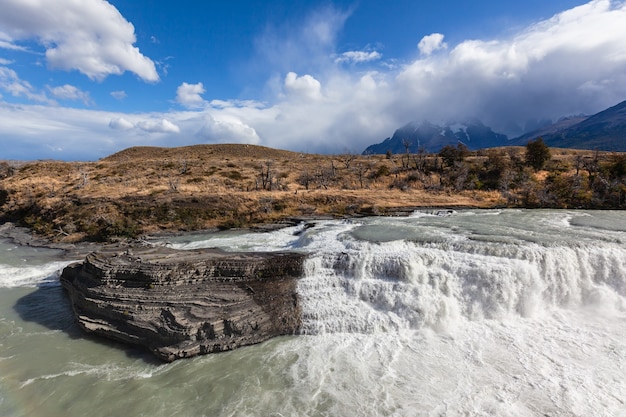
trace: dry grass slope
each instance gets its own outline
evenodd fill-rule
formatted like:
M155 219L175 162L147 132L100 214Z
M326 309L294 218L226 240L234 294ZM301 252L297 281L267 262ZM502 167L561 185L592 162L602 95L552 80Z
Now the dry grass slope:
M559 151L553 158L551 171L530 172L522 167L516 173L523 176L525 182L508 182L506 188L491 187L472 170L487 166L494 157L513 171L513 162L522 159L523 148L469 154L462 165L446 167L438 155L326 155L304 154L251 145L199 145L176 148L138 147L127 149L95 162L74 163L50 161L28 163L21 166L2 166L0 170L0 220L19 222L48 237L66 241L111 239L119 237L132 237L161 230L193 230L220 227L236 227L308 216L341 216L391 214L423 207L487 207L529 205L528 196L541 189L556 171L566 176L581 170L574 160L590 153Z

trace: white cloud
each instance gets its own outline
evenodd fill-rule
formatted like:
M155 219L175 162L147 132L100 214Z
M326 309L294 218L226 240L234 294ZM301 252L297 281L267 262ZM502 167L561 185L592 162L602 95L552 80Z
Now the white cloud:
M243 107L252 108L263 108L267 106L264 103L253 100L239 100L235 99L229 100L224 100L214 99L209 103L211 107L223 109L228 108L234 108L232 107L239 108Z
M22 97L32 101L53 105L57 104L55 101L47 97L45 93L37 92L32 85L28 82L19 78L19 77L15 71L6 67L0 66L0 89L1 89L9 93L14 97Z
M19 41L35 40L45 48L45 56L50 67L65 70L77 70L94 80L102 80L109 75L119 75L127 71L133 72L146 82L159 82L154 62L142 54L137 47L133 46L136 41L133 25L126 20L113 5L103 0L56 0L52 6L47 0L3 0L0 24L4 32L0 47L15 49L25 49L19 45Z
M594 0L589 3L558 14L552 18L533 25L508 38L489 40L467 40L452 48L447 54L420 59L404 67L395 80L396 90L404 103L396 103L392 109L413 119L417 113L423 118L454 118L475 116L500 129L512 123L522 126L529 118L556 118L569 114L595 112L626 99L626 56L623 52L626 35L626 3L607 0ZM580 88L594 84L595 88ZM511 134L520 133L510 130Z
M418 48L421 54L425 56L429 56L435 51L443 49L447 49L447 45L444 41L444 35L439 33L434 33L423 37L418 44Z
M127 130L132 129L136 126L134 124L123 117L116 117L109 122L109 127L116 130Z
M197 108L202 107L206 104L205 100L201 96L201 94L206 93L202 83L200 82L196 84L190 84L183 82L177 89L176 101L180 104L186 107L191 108Z
M48 89L53 96L59 99L66 100L81 100L84 104L89 105L93 104L93 101L90 96L88 92L85 92L74 86L66 84L62 86L52 87L48 86Z
M321 98L321 83L315 78L308 74L299 77L295 72L289 72L285 78L284 84L285 88L290 95L294 95L298 97L314 100Z
M180 133L180 127L165 118L157 120L151 120L141 121L136 124L138 128L149 133Z
M14 61L3 58L0 58L0 65L9 65L13 63Z
M203 115L204 122L196 134L197 137L201 138L202 142L217 143L234 143L257 144L261 141L255 129L244 123L238 118L225 114L216 119L209 114Z
M557 118L568 114L597 112L626 99L626 55L624 51L626 3L596 0L504 37L484 40L471 39L390 69L364 73L334 62L332 41L319 50L328 58L323 67L298 72L295 68L282 71L276 79L275 95L263 102L234 100L203 100L204 87L200 84L183 84L179 102L188 104L188 110L138 114L130 114L69 109L62 107L0 104L0 146L13 152L3 157L58 157L69 159L79 155L93 159L105 156L126 147L138 145L171 146L221 142L249 143L308 152L342 152L346 149L359 152L372 143L379 142L408 121L429 119L439 121L477 117L499 130L513 123L522 125L530 118ZM6 70L5 82L20 81L17 75ZM51 154L48 145L64 149L63 153ZM323 36L323 29L318 38L327 40L334 32Z
M17 51L26 52L28 51L28 48L21 46L15 44L9 36L2 32L0 32L0 49L5 49Z
M348 51L343 53L335 59L335 63L361 63L373 61L378 60L382 58L382 54L376 51L367 52L365 51Z
M126 98L127 97L127 93L123 90L120 90L116 91L112 91L110 94L112 97L118 100L122 100Z

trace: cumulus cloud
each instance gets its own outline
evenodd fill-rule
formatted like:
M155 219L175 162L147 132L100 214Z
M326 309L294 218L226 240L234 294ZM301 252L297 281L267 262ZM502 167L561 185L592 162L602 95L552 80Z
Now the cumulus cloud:
M120 90L116 91L112 91L110 94L112 97L118 100L122 100L126 98L127 97L127 93L123 90Z
M209 114L205 114L202 118L204 121L196 134L203 142L216 143L235 143L256 144L260 143L260 139L255 129L242 122L239 118L227 115L222 115L217 118L215 118Z
M127 71L133 72L144 81L151 82L160 81L154 62L140 52L134 45L136 41L133 25L125 19L113 5L103 0L87 0L78 2L71 0L57 0L52 6L47 0L3 0L0 16L0 24L4 32L0 40L0 47L12 49L25 50L19 42L34 40L44 47L46 59L50 67L65 70L76 69L91 79L102 80L111 74L119 75Z
M150 133L167 134L178 134L181 130L179 126L173 122L165 118L154 117L147 120L141 120L135 123L122 116L118 116L111 119L108 125L109 128L120 131L128 131L136 128L144 132Z
M53 96L59 99L66 100L81 100L84 104L89 105L94 104L88 92L85 92L74 86L66 84L62 86L52 87L48 86L48 89Z
M141 121L135 125L142 130L149 133L180 133L180 127L165 118L157 120L151 120Z
M443 49L447 49L447 45L444 41L444 35L439 33L435 33L423 37L418 44L418 48L421 54L427 56L431 55L435 51Z
M132 129L136 126L134 124L123 117L116 117L109 122L109 127L116 130L127 130Z
M296 73L290 72L285 76L284 86L288 93L295 96L314 100L321 98L321 83L315 78L308 74L299 77Z
M378 60L382 58L382 54L376 51L367 52L365 51L346 51L336 58L335 61L337 63L361 63Z
M204 106L206 103L201 94L205 93L204 85L200 82L196 84L190 84L183 82L177 89L176 101L180 104L186 107L191 108L198 108Z

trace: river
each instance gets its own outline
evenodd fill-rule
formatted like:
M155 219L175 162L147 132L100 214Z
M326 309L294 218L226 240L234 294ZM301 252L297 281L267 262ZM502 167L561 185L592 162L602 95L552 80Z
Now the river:
M67 298L57 280L61 269L70 262L57 251L20 246L8 240L0 240L0 416L360 416L626 416L626 211L501 210L465 211L417 212L408 217L317 221L312 229L302 225L265 233L235 231L178 236L163 243L176 248L221 247L227 250L294 250L309 253L298 287L303 313L303 335L276 338L262 344L167 364L157 362L150 353L82 334L75 324Z

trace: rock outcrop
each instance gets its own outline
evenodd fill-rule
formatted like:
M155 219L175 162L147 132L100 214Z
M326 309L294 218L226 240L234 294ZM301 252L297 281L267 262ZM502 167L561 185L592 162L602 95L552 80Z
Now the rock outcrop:
M163 247L150 247L89 253L84 262L71 265L64 269L60 280L68 292L79 324L85 331L145 347L165 361L208 353L224 351L264 341L272 337L297 333L302 323L295 282L302 273L304 254L287 252L245 253L231 253L216 249L181 251Z

